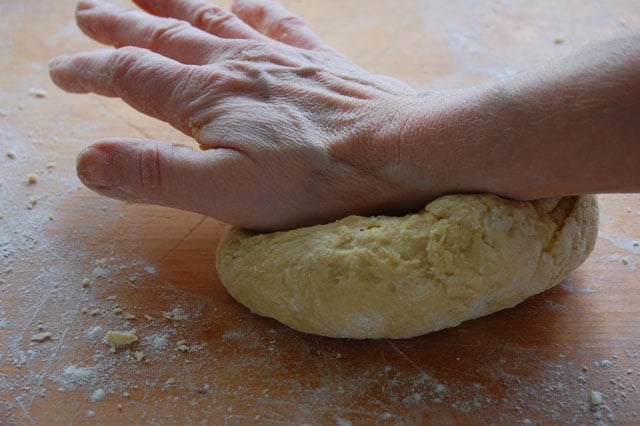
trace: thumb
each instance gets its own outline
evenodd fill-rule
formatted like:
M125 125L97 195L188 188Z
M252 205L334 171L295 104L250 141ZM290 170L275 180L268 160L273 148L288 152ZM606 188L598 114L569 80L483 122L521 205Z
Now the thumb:
M200 151L183 146L173 145L157 141L132 139L110 139L101 141L83 150L78 156L76 165L78 177L89 188L108 197L134 202L144 202L193 211L216 217L224 216L225 204L228 208L229 189L224 180L225 170L233 170L233 165L238 159L238 152L227 149Z

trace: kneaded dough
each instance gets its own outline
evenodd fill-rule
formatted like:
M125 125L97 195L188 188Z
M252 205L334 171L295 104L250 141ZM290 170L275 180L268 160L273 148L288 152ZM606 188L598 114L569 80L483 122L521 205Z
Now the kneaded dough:
M430 203L420 212L400 217L379 216L373 217L350 216L332 223L275 233L255 233L232 227L225 233L217 251L217 270L222 283L234 298L255 313L273 318L299 331L326 336L349 338L407 338L458 325L463 321L483 316L514 305L557 284L586 259L593 248L597 236L598 212L596 199L592 196L568 197L527 202L508 200L489 194L444 196Z

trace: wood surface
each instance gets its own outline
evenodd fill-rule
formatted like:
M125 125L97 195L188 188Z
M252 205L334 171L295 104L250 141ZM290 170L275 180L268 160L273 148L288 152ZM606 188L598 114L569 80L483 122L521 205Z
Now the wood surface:
M140 115L118 100L61 93L48 79L47 62L53 55L92 49L97 45L81 35L73 23L74 1L1 0L0 5L0 361L0 424L464 424L640 424L640 195L600 195L601 225L596 249L588 261L560 285L513 308L454 328L408 340L350 341L303 335L268 319L257 317L233 301L218 282L214 264L215 247L226 225L200 215L153 206L133 205L107 199L84 189L74 174L75 155L90 142L106 136L146 137L184 143L190 141L166 125ZM638 1L478 1L292 0L284 2L328 41L371 71L394 75L421 89L447 90L510 75L566 53L590 41L618 34L640 24ZM136 329L140 340L129 349L111 353L101 339L107 331ZM602 393L602 404L591 405L592 390ZM45 341L31 341L39 333L52 333ZM28 184L29 173L36 173L38 183ZM144 353L142 361L136 361L135 350Z

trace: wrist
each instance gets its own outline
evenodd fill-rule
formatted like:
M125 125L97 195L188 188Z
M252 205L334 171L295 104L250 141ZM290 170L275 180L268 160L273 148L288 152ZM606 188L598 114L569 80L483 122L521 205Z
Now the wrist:
M352 200L354 205L367 207L354 209L367 214L384 213L403 213L420 209L428 202L442 195L454 193L487 192L491 187L486 171L492 166L485 164L484 151L489 132L487 126L491 125L490 112L493 96L484 87L440 93L418 93L399 96L391 96L371 102L359 114L361 119L347 138L329 147L330 157L357 170L359 178L350 179L362 198Z
M402 181L398 183L411 191L416 200L420 199L422 204L441 195L466 192L484 192L489 187L482 172L485 166L480 158L486 138L486 127L491 123L487 116L490 98L482 87L439 93L427 92L418 94L413 98L404 100L404 114L401 127L391 139L391 145L397 145L395 161L397 169L403 172L395 176Z

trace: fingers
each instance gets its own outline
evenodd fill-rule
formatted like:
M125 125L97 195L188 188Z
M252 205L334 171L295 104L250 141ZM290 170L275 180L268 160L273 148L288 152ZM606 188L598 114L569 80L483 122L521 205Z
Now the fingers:
M293 14L276 2L271 0L235 0L232 7L232 11L244 21L259 32L271 38L296 47L307 49L327 48L327 45L314 33L309 28L301 18Z
M225 149L219 150L197 151L187 147L177 146L155 141L131 139L122 140L106 140L88 147L79 154L76 165L78 175L82 182L93 190L107 196L127 201L149 203L198 212L228 220L230 215L225 210L229 200L231 186L234 181L234 170L239 169L237 162L243 160L237 152Z
M86 35L102 43L118 47L125 46L136 46L151 50L186 64L205 64L212 61L214 44L215 40L207 33L192 26L187 22L176 19L159 18L138 10L123 8L109 3L92 0L84 0L78 3L76 18L78 25Z
M220 77L213 71L202 71L200 67L185 65L144 49L133 47L125 47L115 50L100 50L68 56L56 57L50 64L50 75L55 84L64 90L75 93L94 93L105 96L119 97L141 112L170 123L187 134L192 135L193 114L201 106L195 101L199 95L214 86L216 79Z
M273 64L293 66L297 65L293 57L280 49L274 49L255 39L260 38L268 39L243 23L236 17L235 19L256 36L249 39L230 39L217 37L192 26L186 21L170 18L159 18L137 10L123 8L95 0L83 0L78 4L77 17L78 25L88 35L98 41L118 47L123 46L135 46L152 51L185 64L202 65L229 60L248 60L254 62L265 62ZM180 2L163 2L174 6ZM192 4L187 0L185 4Z
M135 3L143 9L155 15L166 17L171 17L188 22L195 27L222 38L251 39L267 41L267 38L241 20L234 14L230 12L212 4L205 0L178 0L170 1L148 0L134 0Z
M269 0L249 0L235 1L231 13L204 0L176 0L172 1L154 0L134 0L142 9L159 16L172 17L189 22L194 26L217 36L225 38L232 38L253 39L263 41L274 39L296 47L311 49L327 46L315 33L313 33L299 17L293 14L276 2Z

